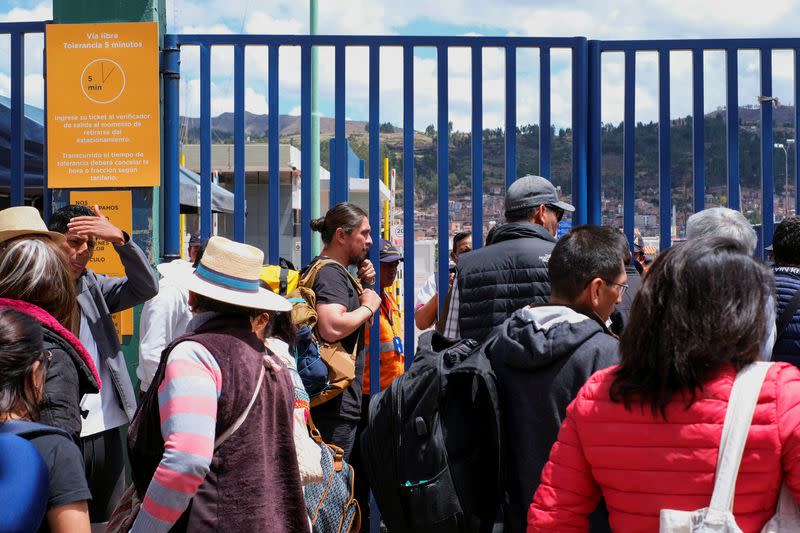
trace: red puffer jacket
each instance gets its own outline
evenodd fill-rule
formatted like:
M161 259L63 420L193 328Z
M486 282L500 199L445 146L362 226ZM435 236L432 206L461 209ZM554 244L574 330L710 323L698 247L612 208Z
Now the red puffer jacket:
M595 508L600 497L606 500L612 529L621 532L658 532L660 509L694 510L708 506L711 496L724 417L735 374L732 368L726 368L708 382L693 404L686 409L685 396L674 400L667 406L667 422L660 414L654 417L649 407L625 409L623 404L611 402L609 394L615 366L593 374L570 406L528 513L528 532L549 531L588 531L588 516ZM800 502L800 370L785 363L775 363L768 372L758 400L737 480L734 511L738 525L745 532L758 532L774 513L781 483L783 479Z

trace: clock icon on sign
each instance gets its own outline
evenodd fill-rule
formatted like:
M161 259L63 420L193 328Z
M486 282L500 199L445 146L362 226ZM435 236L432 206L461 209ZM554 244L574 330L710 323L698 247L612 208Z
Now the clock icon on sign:
M103 104L107 104L116 100L122 93L125 86L126 80L124 71L116 61L109 59L95 59L87 64L83 70L81 77L81 88L85 96L90 100L96 103Z

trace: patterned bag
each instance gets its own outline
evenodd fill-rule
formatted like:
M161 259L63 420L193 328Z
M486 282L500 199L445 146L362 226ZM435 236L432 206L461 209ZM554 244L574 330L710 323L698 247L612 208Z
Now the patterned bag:
M310 417L308 423L311 436L321 449L322 455L322 467L324 475L322 482L305 485L304 492L306 506L312 525L312 533L347 533L360 531L361 519L361 512L354 493L354 473L352 467L343 459L343 449L324 442Z

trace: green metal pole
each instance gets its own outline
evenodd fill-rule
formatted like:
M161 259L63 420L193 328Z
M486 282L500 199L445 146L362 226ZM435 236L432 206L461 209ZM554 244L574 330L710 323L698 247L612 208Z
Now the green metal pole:
M320 140L320 117L318 103L318 47L312 47L311 100L312 123L311 130L311 164L310 175L312 219L320 217ZM310 0L310 35L318 35L318 0ZM312 232L312 256L319 255L321 248L321 242L319 233Z

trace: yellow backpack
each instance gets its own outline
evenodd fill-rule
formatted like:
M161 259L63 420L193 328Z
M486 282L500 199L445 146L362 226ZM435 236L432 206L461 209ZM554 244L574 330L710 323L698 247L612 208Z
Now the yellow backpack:
M260 279L269 286L270 289L277 294L285 297L294 292L298 288L300 277L299 273L291 262L281 258L278 265L263 265L260 275Z

